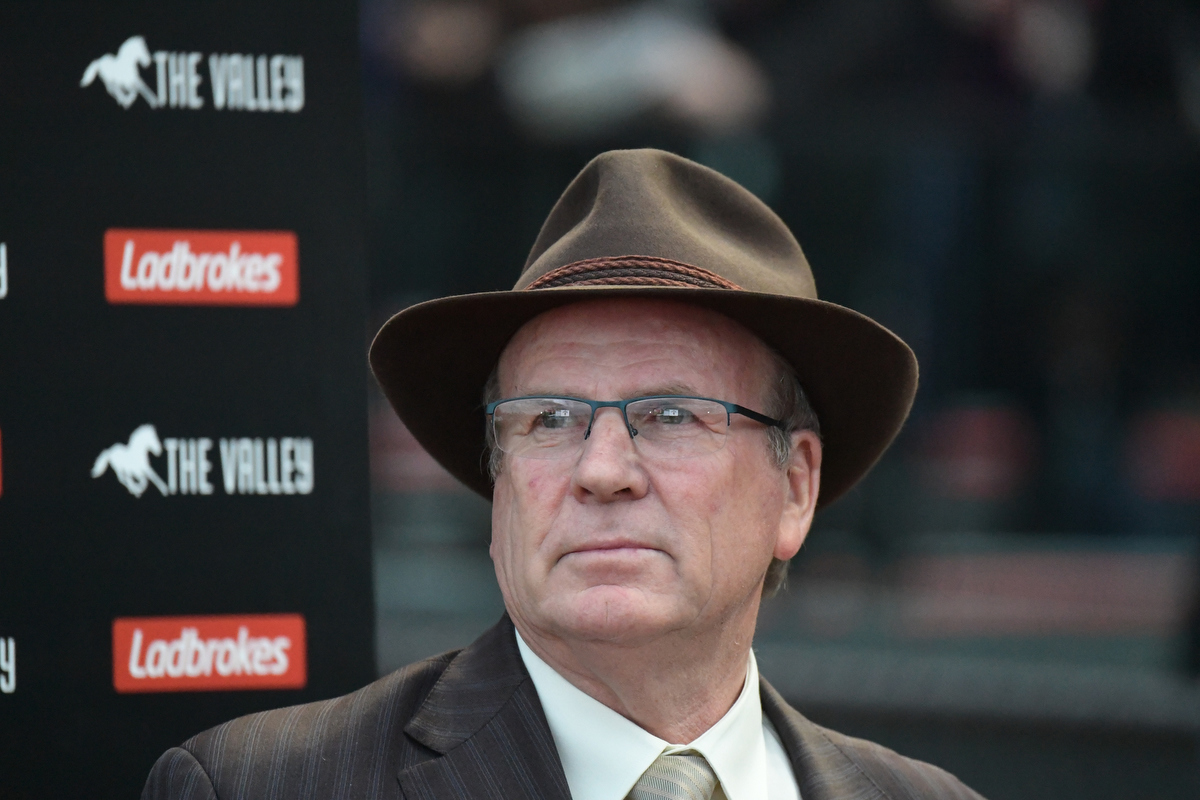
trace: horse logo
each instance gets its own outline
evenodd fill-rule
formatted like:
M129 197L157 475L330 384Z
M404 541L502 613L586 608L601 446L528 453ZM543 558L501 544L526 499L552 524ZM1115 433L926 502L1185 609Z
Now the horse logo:
M151 482L164 496L168 494L168 488L150 465L149 455L162 455L163 448L154 426L150 424L143 424L133 432L127 444L118 443L106 449L97 457L91 472L92 478L98 478L110 467L121 484L135 497L140 497Z
M152 59L144 38L140 36L131 36L120 46L117 55L105 54L89 64L81 80L80 87L90 86L99 75L108 92L124 108L128 109L136 100L139 94L143 97L148 105L153 108L158 107L159 102L157 97L142 80L139 68L149 66Z

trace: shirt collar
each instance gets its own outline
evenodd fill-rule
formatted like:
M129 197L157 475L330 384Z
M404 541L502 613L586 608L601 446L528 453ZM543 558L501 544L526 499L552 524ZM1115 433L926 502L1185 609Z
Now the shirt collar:
M523 661L533 681L554 739L573 800L623 800L641 775L660 754L693 750L704 756L713 769L728 800L756 800L767 797L766 755L757 667L753 652L749 655L746 679L741 692L730 710L707 731L691 743L675 745L656 737L574 686L539 657L525 643L518 632L517 643Z

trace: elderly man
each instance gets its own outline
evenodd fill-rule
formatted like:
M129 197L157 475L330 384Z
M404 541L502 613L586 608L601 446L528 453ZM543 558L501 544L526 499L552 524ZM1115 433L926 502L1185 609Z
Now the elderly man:
M815 510L843 493L869 469L900 429L916 388L916 364L910 350L890 332L855 312L818 300L808 263L785 225L749 192L711 170L667 153L647 150L604 153L584 168L550 213L514 291L443 298L406 309L384 325L371 349L371 366L394 407L423 445L458 478L493 501L491 553L508 614L468 648L411 665L347 697L236 719L163 754L146 784L147 798L574 798L578 800L756 800L860 798L979 798L943 770L809 723L759 677L751 646L761 597L775 589L809 531Z

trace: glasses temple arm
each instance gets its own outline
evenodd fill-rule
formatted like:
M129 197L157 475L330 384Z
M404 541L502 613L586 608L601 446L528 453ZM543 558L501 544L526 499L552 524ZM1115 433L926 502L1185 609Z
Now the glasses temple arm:
M740 414L763 424L781 429L785 428L784 423L780 420L774 419L765 415L747 408L734 404L730 404L732 412Z

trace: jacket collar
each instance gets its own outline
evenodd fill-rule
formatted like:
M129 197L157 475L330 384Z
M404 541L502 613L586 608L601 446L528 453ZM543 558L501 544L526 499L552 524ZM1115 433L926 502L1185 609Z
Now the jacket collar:
M787 753L800 788L802 800L836 800L849 797L865 800L890 797L863 769L860 762L852 758L832 737L845 738L832 733L810 721L789 705L766 680L760 678L760 695L764 713L773 724Z
M569 790L544 712L518 650L513 625L506 613L498 623L453 658L404 731L413 739L441 756L401 771L398 777L406 798L502 798L521 797L569 800ZM793 709L765 679L760 679L760 696L764 714L771 720L788 754L804 800L835 800L842 797L877 798L888 796L827 732Z
M406 798L505 798L520 797L569 800L569 790L549 727L532 682L519 655L513 624L506 613L498 623L453 658L404 731L413 739L442 756L401 771L398 778Z

